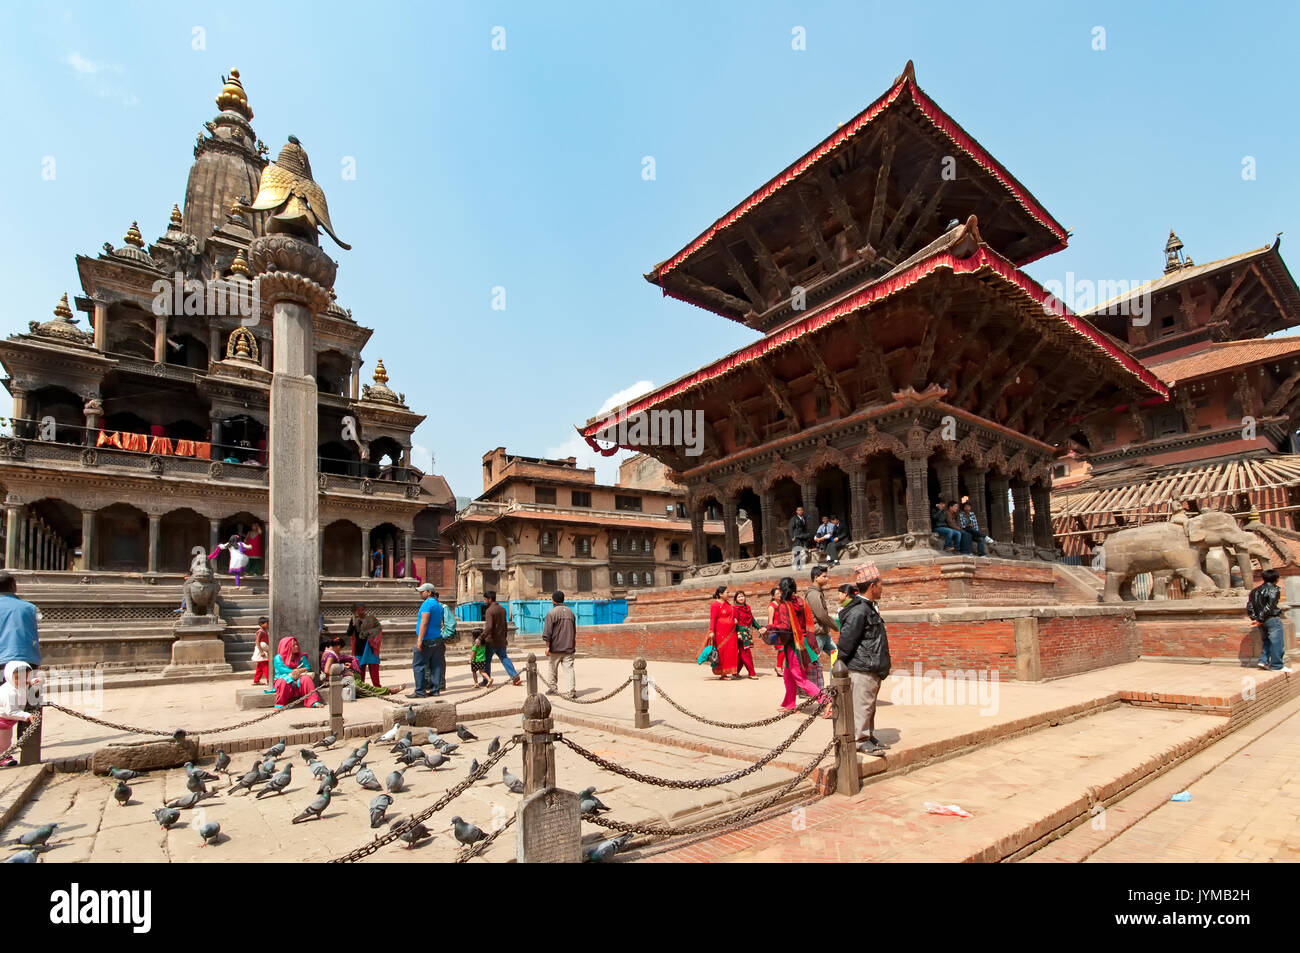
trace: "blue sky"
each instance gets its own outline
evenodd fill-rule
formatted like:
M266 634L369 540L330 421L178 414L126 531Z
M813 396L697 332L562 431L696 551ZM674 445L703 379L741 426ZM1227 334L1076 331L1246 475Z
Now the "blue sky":
M1293 273L1300 262L1300 136L1296 122L1298 4L1262 2L1243 9L1194 3L950 4L844 3L670 2L657 3L204 4L7 4L0 12L0 62L6 90L7 147L0 154L0 271L5 287L0 334L46 319L62 291L77 291L73 256L118 243L133 218L150 241L163 233L172 203L182 201L195 135L214 114L221 73L239 67L255 116L252 124L275 156L290 132L301 139L328 197L335 230L354 250L339 251L338 299L374 331L365 372L382 356L394 387L428 418L415 437L459 495L478 495L481 453L501 444L518 453L590 456L572 430L616 394L666 382L754 338L752 331L660 294L640 276L885 90L910 57L922 88L1011 170L1073 234L1070 249L1029 266L1035 278L1146 279L1159 275L1168 228L1175 227L1198 264L1267 243L1280 230ZM493 288L504 287L506 310L492 310ZM794 28L805 30L806 50L791 49ZM655 180L641 178L645 156L654 156ZM41 177L46 156L56 159L53 182ZM345 156L355 159L356 179L342 178ZM491 48L497 26L505 28L505 50ZM1241 176L1246 156L1254 157L1255 179ZM1093 49L1097 26L1105 30L1105 50Z

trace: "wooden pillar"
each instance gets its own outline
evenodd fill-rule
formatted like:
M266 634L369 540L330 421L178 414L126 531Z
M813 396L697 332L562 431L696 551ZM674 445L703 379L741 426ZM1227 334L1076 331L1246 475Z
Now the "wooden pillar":
M918 536L928 537L931 532L930 521L930 502L928 492L928 463L929 459L928 455L909 455L904 461L906 479L907 533Z
M1055 544L1051 516L1050 489L1040 483L1035 483L1030 488L1030 495L1033 508L1033 534L1035 546L1055 551Z
M31 434L31 428L28 422L28 392L25 388L11 384L10 389L12 398L13 436L28 438Z
M691 561L694 566L703 566L707 561L706 539L704 529L704 513L702 503L696 503L690 511L691 533L691 544L692 550Z
M989 524L986 531L997 542L1012 542L1010 518L1008 511L1007 497L1009 489L1009 479L1000 474L987 477L989 496Z
M156 574L159 570L160 526L161 515L157 514L148 514L148 555L147 572Z
M967 467L962 472L966 492L969 496L981 531L992 536L989 526L986 503L986 470L978 467Z
M858 465L850 471L850 511L848 515L848 538L852 540L862 540L868 538L868 507L866 491L866 469Z
M940 498L945 505L950 501L960 499L957 462L940 453L935 459L934 463L940 485Z
M757 540L763 554L767 555L776 551L774 528L775 517L774 512L774 506L771 489L763 489L759 491L760 511L760 529L761 539L756 535Z
M814 533L820 521L816 505L816 479L808 479L800 482L801 495L805 514L805 519L810 530Z
M724 529L723 552L724 559L729 561L737 559L739 555L737 516L738 505L734 499L729 498L722 501L723 525Z
M155 315L155 331L154 354L155 363L166 363L167 331L167 315Z
M1014 523L1013 528L1014 539L1017 544L1025 546L1032 546L1034 542L1034 530L1032 522L1029 492L1029 487L1024 481L1018 480L1011 484L1012 501L1014 509L1013 516Z
M350 397L353 401L359 399L360 387L360 371L361 363L360 359L354 359L352 363L350 387Z
M223 459L225 454L220 449L222 442L222 418L220 412L215 410L210 412L211 446L211 459L215 461Z
M93 336L94 348L101 352L106 352L108 348L107 321L108 304L100 300L93 300Z
M95 553L96 541L95 524L97 512L93 509L83 508L81 512L82 520L82 571L93 571L97 566L97 561Z

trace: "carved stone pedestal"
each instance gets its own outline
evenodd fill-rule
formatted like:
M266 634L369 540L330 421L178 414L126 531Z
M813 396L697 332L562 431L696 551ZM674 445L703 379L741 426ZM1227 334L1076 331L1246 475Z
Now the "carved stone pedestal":
M163 676L227 674L233 671L232 666L226 662L224 642L220 639L224 624L199 622L191 625L177 625L174 630L175 640L172 645L171 664L163 669Z
M408 720L408 707L387 706L383 713L383 722L385 731L395 724L403 727L419 727L428 728L440 734L454 732L457 721L456 705L449 702L436 701L432 702L411 703L415 710L415 720L413 726Z

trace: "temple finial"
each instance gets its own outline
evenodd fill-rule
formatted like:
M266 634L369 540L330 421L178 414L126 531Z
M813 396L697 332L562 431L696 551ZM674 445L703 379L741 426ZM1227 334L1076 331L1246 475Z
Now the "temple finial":
M133 221L130 227L124 237L124 241L129 245L139 248L143 248L145 243L136 221Z
M222 76L223 86L215 101L217 106L224 111L228 109L241 114L246 120L252 120L253 116L246 94L239 77L239 69L232 68L228 77Z
M178 205L179 204L174 204L170 216L170 221L171 225L178 229L183 225L183 217Z
M251 273L248 266L242 250L239 250L230 267L230 271L232 275L238 275L246 279L251 277Z
M1184 259L1182 254L1183 244L1172 228L1171 228L1165 248L1166 263L1163 271L1167 274L1185 267Z
M389 379L384 366L382 359L378 359L373 376L373 380L379 384L386 384Z
M67 292L62 295L61 299L54 309L53 314L58 318L64 320L70 320L72 317L72 312L70 307Z

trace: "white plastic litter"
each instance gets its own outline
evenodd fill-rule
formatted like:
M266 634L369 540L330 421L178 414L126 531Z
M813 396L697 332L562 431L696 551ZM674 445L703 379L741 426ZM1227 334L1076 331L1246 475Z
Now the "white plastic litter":
M925 802L925 808L928 813L938 815L962 817L968 818L974 816L957 805L944 805L933 802Z

